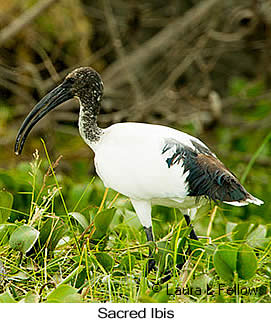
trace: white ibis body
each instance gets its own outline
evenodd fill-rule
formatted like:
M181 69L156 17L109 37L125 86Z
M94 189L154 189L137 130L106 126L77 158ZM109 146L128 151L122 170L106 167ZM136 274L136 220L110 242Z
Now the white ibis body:
M37 104L24 121L19 131L16 141L15 152L20 155L27 136L34 125L51 110L66 101L74 97L80 101L79 126L80 135L95 153L95 163L96 171L106 187L111 188L129 197L145 230L148 241L153 239L152 231L151 212L152 205L156 204L180 208L189 226L190 217L204 201L209 200L219 201L237 206L252 204L261 205L263 202L249 194L235 177L200 140L187 134L168 127L141 123L121 123L115 124L105 129L101 129L97 124L97 116L99 112L103 93L103 83L98 73L90 67L83 67L75 70L67 76L61 84L49 93ZM197 239L193 228L189 237Z

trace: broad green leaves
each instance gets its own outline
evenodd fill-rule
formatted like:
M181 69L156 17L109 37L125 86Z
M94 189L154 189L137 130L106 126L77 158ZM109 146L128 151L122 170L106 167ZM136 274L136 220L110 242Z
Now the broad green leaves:
M216 271L220 277L224 279L225 280L233 280L234 276L234 272L236 271L237 255L237 248L233 246L227 245L220 245L217 249L214 254L214 263Z
M257 268L257 259L255 254L253 250L248 245L244 244L239 247L237 256L237 260L236 269L239 277L243 279L247 280L253 277L256 272Z
M257 259L255 254L252 248L245 244L243 244L240 246L234 246L230 245L222 244L216 250L214 254L214 264L216 271L221 278L225 280L230 281L234 279L235 274L237 274L239 278L247 280L251 278L255 275L257 268Z
M227 228L227 233L232 233L231 236L231 240L233 241L244 242L246 241L251 247L256 248L265 248L270 240L270 237L268 237L268 233L267 226L255 224L253 224L246 222L238 224L229 222L227 224L226 230Z
M108 272L112 269L114 265L114 261L112 257L108 254L104 252L100 252L95 254L97 260L102 267Z
M16 303L16 302L8 291L5 292L1 294L0 295L0 303Z
M82 296L78 293L77 289L69 285L65 284L60 284L47 295L47 299L46 302L49 303L78 303L82 301ZM20 303L38 303L39 301L39 295L35 292L29 291L20 301ZM17 303L12 296L8 290L7 291L1 294L0 295L0 303Z
M135 265L136 261L136 257L134 255L130 254L131 255L126 255L121 259L120 268L123 272L127 273L131 273Z
M78 221L78 222L84 230L89 226L89 222L87 220L85 216L80 213L76 212L72 212L68 214L71 215L74 219Z
M26 303L38 303L39 301L39 295L35 292L33 292L29 291L21 302Z
M109 229L111 223L113 219L116 209L114 208L110 208L97 214L94 219L95 231L92 237L94 239L100 239L105 236Z
M248 244L252 247L257 248L265 248L270 240L270 238L267 238L267 227L263 225L256 225L258 226L253 226L253 230L248 234L247 239Z
M47 303L76 303L81 302L81 298L80 294L77 293L77 289L68 285L64 284L59 286L50 293L47 297Z
M39 241L38 239L41 248L45 243L49 251L53 251L58 243L60 239L62 239L64 236L68 231L68 225L64 223L61 219L52 218L48 218L44 223L40 231Z
M35 243L39 236L39 231L30 226L26 225L24 225L19 227L12 233L9 241L10 247L18 251L25 253L30 250Z
M233 240L238 241L240 241L245 240L248 233L249 229L251 226L251 224L249 223L244 222L236 225L237 224L232 224L232 235Z

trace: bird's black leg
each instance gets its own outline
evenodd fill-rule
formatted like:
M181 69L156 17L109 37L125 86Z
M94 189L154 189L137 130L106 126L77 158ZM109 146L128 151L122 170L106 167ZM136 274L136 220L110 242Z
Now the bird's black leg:
M155 261L153 257L153 253L150 246L149 251L149 258L147 266L147 270L146 272L148 273L155 268ZM154 240L152 229L152 227L145 227L144 225L144 230L146 234L147 240L153 242Z
M184 217L188 226L190 226L192 229L189 236L190 236L191 239L195 240L199 240L191 224L191 221L189 216L188 215L184 215Z

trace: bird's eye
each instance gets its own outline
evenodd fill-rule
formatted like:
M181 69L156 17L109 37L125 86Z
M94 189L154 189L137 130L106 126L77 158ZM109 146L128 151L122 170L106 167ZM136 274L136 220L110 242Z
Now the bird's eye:
M67 88L71 88L75 82L75 80L73 78L69 77L70 78L66 78L62 84L62 86Z
M74 78L70 77L66 79L66 82L69 84L73 84L75 82Z

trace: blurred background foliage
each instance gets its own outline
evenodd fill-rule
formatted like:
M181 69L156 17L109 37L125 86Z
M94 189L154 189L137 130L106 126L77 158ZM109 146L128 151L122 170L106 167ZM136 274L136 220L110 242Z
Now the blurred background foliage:
M99 124L104 127L116 122L135 121L169 125L201 138L236 175L241 179L249 162L271 129L271 97L270 86L271 6L268 0L201 1L197 0L141 1L105 0L101 1L83 0L52 1L48 0L10 0L0 2L0 187L14 194L13 209L28 213L31 197L22 193L32 190L28 174L33 151L37 148L44 161L45 159L40 137L44 138L52 161L60 155L64 155L56 169L67 204L73 207L94 174L92 153L79 136L77 127L78 105L74 99L51 113L32 130L21 157L16 157L13 152L14 139L22 121L37 101L77 66L91 65L101 73L105 86L105 94ZM219 230L220 223L248 221L264 224L270 223L271 182L271 145L268 141L256 160L245 181L245 186L252 194L265 201L265 205L240 208L224 206L214 225L214 236L218 235L224 230ZM82 202L79 210L86 214L100 203L104 188L97 178ZM173 211L158 206L154 213L160 223L174 220ZM195 228L205 232L209 219L200 216ZM44 7L33 19L29 19L30 11L43 3ZM22 219L22 215L12 213L11 219ZM64 213L60 202L56 207L56 212ZM41 168L44 173L48 166L45 160ZM126 206L130 208L129 203L124 199Z

